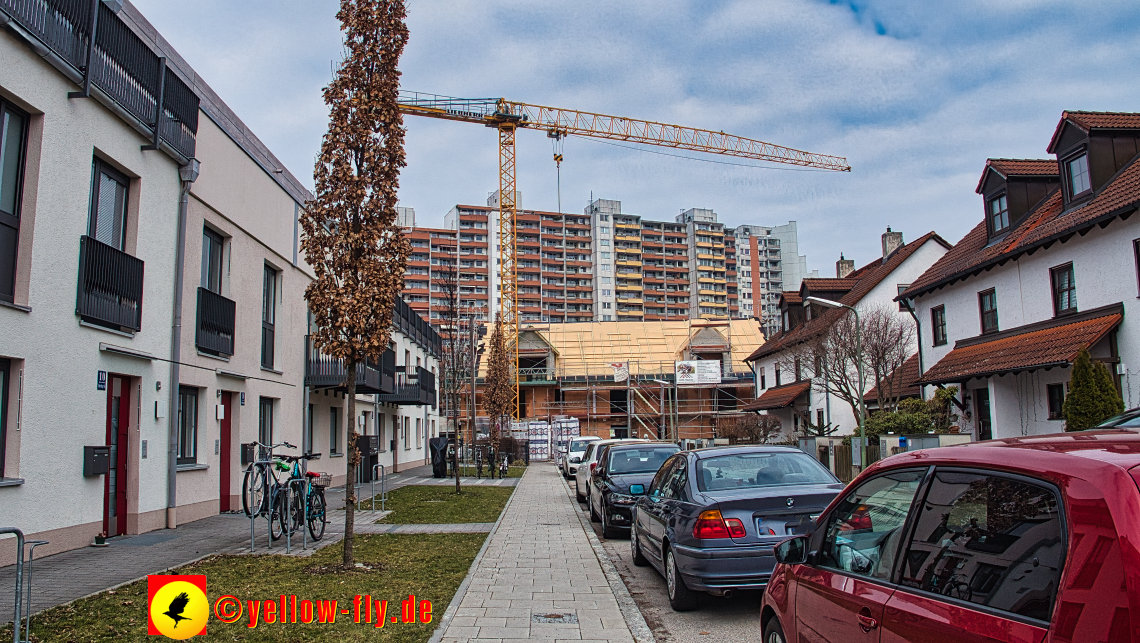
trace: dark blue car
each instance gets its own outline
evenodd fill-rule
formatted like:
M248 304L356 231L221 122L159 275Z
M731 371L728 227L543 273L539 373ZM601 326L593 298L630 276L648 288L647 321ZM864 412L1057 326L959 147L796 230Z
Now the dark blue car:
M725 597L738 590L765 588L775 564L773 547L791 535L813 531L815 518L845 486L814 458L793 447L757 446L718 447L680 452L666 460L634 507L631 535L631 551L635 565L652 565L665 577L671 606L679 612L696 608L699 591Z

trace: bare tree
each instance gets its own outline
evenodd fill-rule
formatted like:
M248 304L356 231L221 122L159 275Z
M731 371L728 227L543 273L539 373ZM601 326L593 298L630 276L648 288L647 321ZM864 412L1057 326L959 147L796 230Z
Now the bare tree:
M738 443L768 444L782 435L782 426L780 420L774 416L766 414L752 414L741 416L726 418L718 425L717 436L734 438Z
M863 334L862 339L865 364L874 378L878 409L892 411L896 410L904 386L903 377L903 365L914 353L916 341L916 331L912 320L899 314L890 305L879 305L860 312Z
M356 448L356 371L367 358L379 358L390 342L393 302L401 289L410 245L395 223L399 173L405 162L402 119L398 110L399 60L408 37L403 0L342 0L337 18L341 21L346 55L330 85L324 89L324 99L330 110L330 122L314 172L316 197L303 212L301 246L316 277L304 293L318 327L312 335L314 347L344 362L346 371L348 444L345 525L342 562L347 569L354 567L353 528L356 497L352 480L361 457Z
M496 317L495 325L491 335L484 392L484 402L490 422L490 437L492 447L498 447L502 425L513 415L514 396L511 359L508 355L503 320L500 312Z
M438 293L444 309L441 313L441 324L443 347L441 358L441 378L442 408L453 435L458 436L458 411L461 405L461 393L467 361L466 353L463 349L466 337L461 328L459 274L455 266L446 266L431 272L432 282L432 298ZM460 493L460 477L456 466L456 492ZM458 441L456 440L456 452L458 452Z

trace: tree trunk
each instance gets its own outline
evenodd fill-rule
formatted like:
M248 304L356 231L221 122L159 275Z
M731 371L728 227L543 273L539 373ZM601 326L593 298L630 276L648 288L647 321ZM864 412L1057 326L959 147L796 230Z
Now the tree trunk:
M354 519L355 507L357 500L355 492L355 470L360 458L357 448L356 420L355 416L356 408L356 374L357 364L353 361L348 361L346 371L347 404L346 415L348 446L346 462L347 472L345 494L345 527L343 543L343 565L347 570L355 567L353 544L354 546Z
M458 413L456 410L456 417L453 422L453 436L454 444L453 469L455 476L455 490L456 494L461 494L461 488L459 462L459 428Z

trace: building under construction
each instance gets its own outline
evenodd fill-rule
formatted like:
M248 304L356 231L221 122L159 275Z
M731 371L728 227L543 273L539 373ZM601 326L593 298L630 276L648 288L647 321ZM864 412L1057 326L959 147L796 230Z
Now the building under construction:
M718 321L703 320L538 324L523 324L519 337L519 420L550 421L565 417L578 418L581 434L608 437L633 437L677 441L716 438L718 426L744 416L741 406L755 398L754 374L743 360L764 342L757 319ZM481 351L477 389L477 425L487 425L482 397L488 351Z

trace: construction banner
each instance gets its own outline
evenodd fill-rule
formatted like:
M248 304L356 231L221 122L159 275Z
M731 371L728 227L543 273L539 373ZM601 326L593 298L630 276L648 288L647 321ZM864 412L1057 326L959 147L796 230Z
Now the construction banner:
M676 385L686 385L721 384L721 360L693 360L675 362Z
M620 382L627 381L629 378L629 362L610 363L610 365L613 369L614 373L614 382Z

